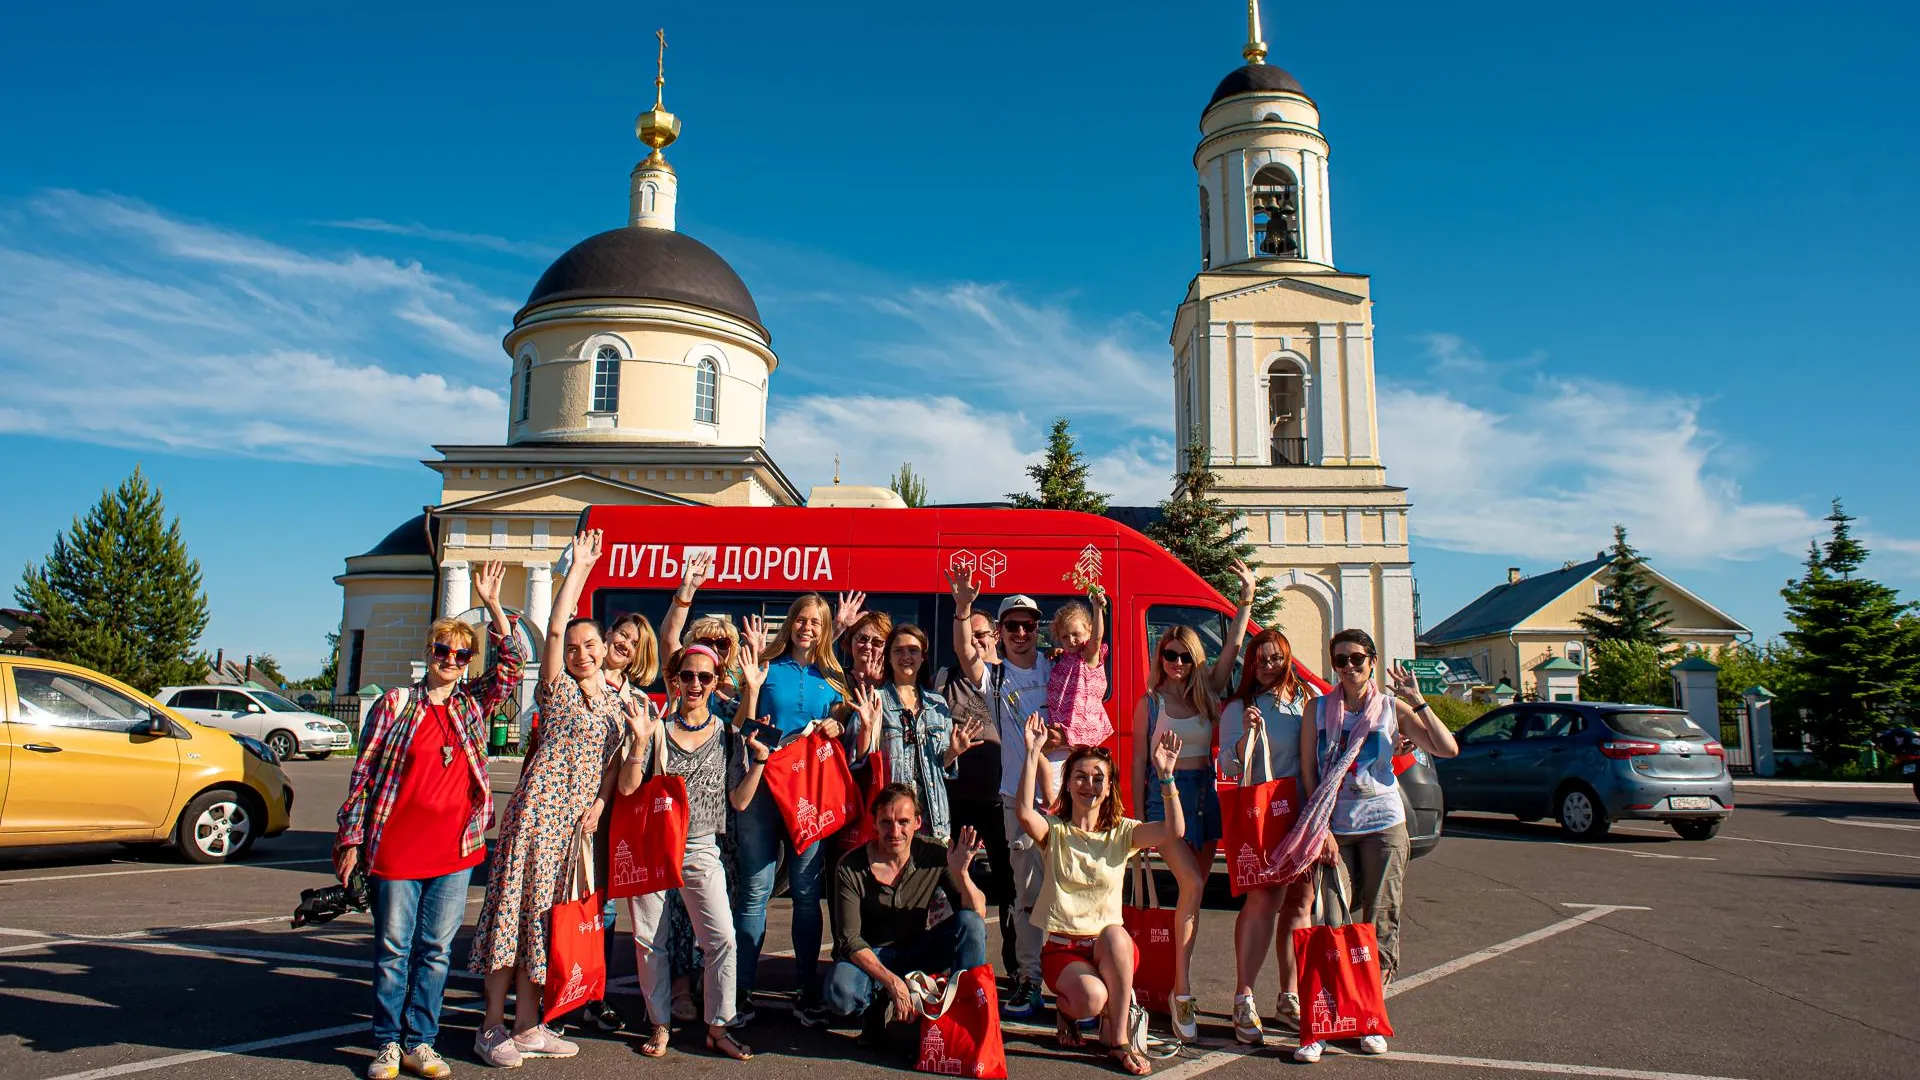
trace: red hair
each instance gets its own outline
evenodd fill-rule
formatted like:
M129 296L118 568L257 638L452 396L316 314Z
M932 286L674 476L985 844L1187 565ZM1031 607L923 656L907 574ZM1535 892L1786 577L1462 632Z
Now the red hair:
M1242 663L1241 682L1236 696L1243 706L1252 706L1256 697L1270 688L1278 700L1290 701L1302 694L1306 688L1298 676L1289 640L1278 629L1266 629L1251 638L1246 645ZM1269 643L1276 645L1283 659L1281 680L1271 688L1261 686L1258 681L1256 657L1261 646Z

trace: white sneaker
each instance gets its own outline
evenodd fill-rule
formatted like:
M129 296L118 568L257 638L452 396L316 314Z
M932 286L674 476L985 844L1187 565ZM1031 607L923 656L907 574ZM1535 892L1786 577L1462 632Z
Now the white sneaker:
M570 1058L578 1054L579 1048L577 1044L561 1038L543 1024L538 1025L526 1032L513 1035L512 1040L515 1048L522 1057Z
M1264 1045L1264 1031L1252 995L1238 995L1235 1000L1233 1016L1234 1033L1236 1041L1242 1044L1256 1047Z
M499 1068L519 1068L523 1063L523 1059L506 1027L501 1024L477 1031L474 1047L475 1055L488 1065Z
M1197 999L1191 995L1177 995L1172 998L1171 1021L1174 1034L1184 1042L1191 1043L1197 1039Z
M1292 1054L1294 1061L1310 1064L1317 1063L1321 1059L1325 1045L1321 1040L1303 1044L1294 1050Z
M1275 1016L1276 1022L1292 1027L1295 1031L1299 1031L1301 1016L1300 1001L1296 992L1282 992L1277 999Z
M1366 1036L1361 1039L1359 1047L1361 1053L1369 1055L1380 1055L1388 1052L1388 1044L1383 1036L1375 1034Z
M398 1076L402 1051L398 1043L387 1043L381 1048L367 1068L366 1073L368 1080L394 1080Z
M401 1060L406 1071L423 1080L443 1080L451 1074L451 1069L429 1044L421 1044L405 1054Z

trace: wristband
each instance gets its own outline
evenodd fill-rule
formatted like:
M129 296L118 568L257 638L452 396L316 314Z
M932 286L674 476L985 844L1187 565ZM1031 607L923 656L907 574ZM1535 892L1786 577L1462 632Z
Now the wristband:
M690 599L686 600L682 600L677 592L671 598L672 605L681 608L690 608L693 601Z
M1157 780L1162 787L1177 790L1176 780L1172 777L1162 777Z
M1422 700L1413 706L1414 711L1430 710L1431 706L1429 702Z

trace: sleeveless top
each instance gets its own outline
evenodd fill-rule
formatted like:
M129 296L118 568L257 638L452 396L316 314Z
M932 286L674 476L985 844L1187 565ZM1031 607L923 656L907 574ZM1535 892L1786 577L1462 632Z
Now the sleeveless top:
M1339 780L1340 786L1330 823L1332 833L1342 836L1361 835L1384 831L1404 822L1405 812L1392 761L1397 740L1397 711L1389 706L1384 726L1361 735L1365 741L1351 770ZM1321 768L1323 772L1344 753L1343 732L1327 730L1329 721L1328 697L1324 696L1313 701ZM1335 779L1322 775L1322 784Z
M1213 735L1212 724L1202 715L1175 716L1169 711L1172 704L1158 690L1148 694L1149 722L1149 756L1162 731L1171 731L1180 738L1182 744L1177 768L1190 769L1205 767L1210 764Z

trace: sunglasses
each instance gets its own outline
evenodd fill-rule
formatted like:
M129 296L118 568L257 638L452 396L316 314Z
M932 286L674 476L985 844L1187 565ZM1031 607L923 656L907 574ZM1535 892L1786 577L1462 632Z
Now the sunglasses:
M877 636L861 635L852 639L852 645L856 647L877 648L884 647L885 639Z
M714 682L717 677L715 673L702 671L683 670L676 674L676 679L683 684L705 686Z
M1362 653L1348 653L1332 656L1332 665L1335 669L1352 668L1362 668L1374 658L1370 654Z
M451 657L458 663L462 665L468 664L474 655L474 650L467 648L456 648L445 643L437 642L431 645L431 652L434 659L443 661Z
M731 644L730 639L721 637L695 639L694 644L705 647L723 656Z
M1002 631L1010 634L1021 635L1032 633L1037 629L1037 623L1032 621L1004 621L999 625Z
M1160 654L1162 661L1168 663L1189 664L1193 662L1191 655L1186 652L1172 649L1163 649Z

